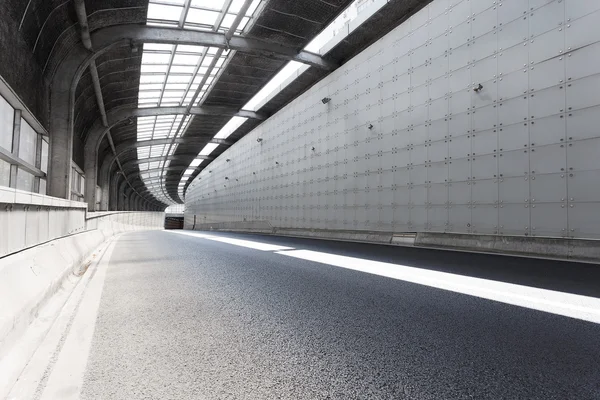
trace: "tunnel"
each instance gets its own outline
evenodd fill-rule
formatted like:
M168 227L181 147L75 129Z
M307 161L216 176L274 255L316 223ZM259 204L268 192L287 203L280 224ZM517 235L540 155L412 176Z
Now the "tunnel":
M0 400L95 399L600 399L600 1L586 0L6 0L0 4Z

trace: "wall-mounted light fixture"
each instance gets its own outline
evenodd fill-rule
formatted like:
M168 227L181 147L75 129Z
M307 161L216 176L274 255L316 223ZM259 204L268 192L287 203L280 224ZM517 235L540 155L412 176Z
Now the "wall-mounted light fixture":
M374 128L373 124L369 124L368 127L369 130L372 130Z
M331 98L327 97L325 97L321 100L323 104L326 104L330 102L331 100Z
M230 162L232 160L230 159L226 159L226 162Z
M473 89L476 92L478 92L482 90L483 89L483 85L482 84L478 84L478 86Z
M260 138L255 139L258 141L256 142L260 142L258 143L262 142L262 140L264 139Z

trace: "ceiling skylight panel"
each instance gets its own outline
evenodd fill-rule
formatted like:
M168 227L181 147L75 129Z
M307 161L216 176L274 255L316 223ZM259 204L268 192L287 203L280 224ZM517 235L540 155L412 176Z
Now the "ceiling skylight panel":
M153 121L149 123L138 123L138 124L137 128L138 132L143 132L150 131L150 133L153 129L154 125Z
M139 98L142 99L157 98L160 94L162 92L158 91L141 91L139 94Z
M230 136L233 132L247 120L247 118L234 116L229 121L214 137L216 139L225 139Z
M207 156L211 154L219 145L215 143L208 143L201 151L199 154L199 156Z
M141 74L140 79L140 84L153 83L163 83L165 79L165 75L164 74L158 75L145 74Z
M141 67L141 72L142 74L146 73L150 74L151 73L167 73L168 67L168 65L164 64L165 65L147 64L142 64Z
M150 146L146 146L144 147L140 147L137 149L138 159L141 158L147 158L149 155L150 150Z
M183 65L173 65L171 68L170 72L173 73L193 74L196 70L196 66L194 65L185 66Z
M172 125L172 121L164 121L162 122L157 122L155 126L155 131L157 131L164 130L164 129L168 130L170 129Z
M222 67L226 59L226 57L220 57L217 61L215 65L215 67L217 70Z
M200 65L208 67L211 64L214 57L209 55L208 55L202 60L202 64Z
M161 116L157 118L155 122L158 125L162 125L172 123L172 122L174 119L174 117L172 116Z
M144 43L143 46L143 50L144 52L149 51L166 51L170 52L174 49L173 48L174 45L170 44L152 43Z
M149 108L156 107L157 105L157 103L140 103L142 102L138 103L138 108Z
M176 53L176 54L173 60L173 65L182 65L195 66L199 63L200 59L200 55L193 55Z
M162 88L162 84L140 84L140 88L139 86L140 91L145 90L161 90Z
M206 49L207 48L203 46L189 45L178 45L177 48L177 53L186 53L199 54L203 54Z
M215 23L220 13L221 12L215 11L211 11L195 8L190 8L185 22L186 24L203 25L212 27ZM216 7L218 2L219 1L211 1L211 8Z
M164 148L164 144L163 146L152 146L152 148L150 151L150 157L158 157L162 155L162 152Z
M142 65L149 65L154 64L165 65L169 64L171 57L171 53L155 52L148 52L144 51L142 58Z
M246 13L246 16L252 16L256 11L262 0L254 0L248 9ZM238 10L239 12L239 7ZM235 0L234 1L235 3Z
M222 24L221 22L220 28L221 30L225 30L229 29L232 25L236 17L236 15L234 14L227 14L224 18Z
M218 10L222 10L223 6L228 0L192 0L191 2L191 6L193 7L200 8Z
M149 20L164 21L179 21L183 10L182 6L169 5L150 3L148 6L148 12L147 17Z
M163 99L166 98L182 98L184 95L185 93L186 92L181 90L177 91L166 90L163 94Z
M171 91L178 90L187 90L189 83L167 83L165 86L165 90Z
M190 75L176 75L170 74L167 80L167 84L174 83L188 83L191 79L192 77L191 73Z
M176 107L180 105L180 102L178 101L172 101L172 99L164 99L166 100L162 100L160 104L161 107Z

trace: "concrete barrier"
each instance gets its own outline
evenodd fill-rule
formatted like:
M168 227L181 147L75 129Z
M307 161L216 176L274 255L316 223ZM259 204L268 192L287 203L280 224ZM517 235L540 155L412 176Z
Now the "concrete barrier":
M2 309L0 316L0 354L14 342L35 318L40 310L52 296L58 291L65 280L71 274L77 274L85 258L107 238L101 230L94 230L55 240L49 243L34 247L4 258L0 260L0 302Z
M80 269L85 259L107 239L119 233L140 230L162 230L164 225L164 212L100 212L88 213L85 204L60 200L52 204L52 198L41 196L41 202L50 202L53 206L40 206L36 204L23 204L27 199L13 199L16 203L4 203L0 215L0 240L5 246L0 249L0 356L11 345L36 317L40 310L61 287L67 277L84 273Z
M522 256L589 262L600 262L600 240L594 240L544 237L531 237L487 235L441 233L418 233L414 244L418 247L450 249L504 254Z
M596 263L600 262L600 240L573 239L565 238L508 236L448 233L410 232L401 233L352 230L301 229L273 227L268 221L254 221L232 222L196 223L187 215L184 229L211 231L219 231L272 234L276 235L360 242L452 250L469 251L533 257Z

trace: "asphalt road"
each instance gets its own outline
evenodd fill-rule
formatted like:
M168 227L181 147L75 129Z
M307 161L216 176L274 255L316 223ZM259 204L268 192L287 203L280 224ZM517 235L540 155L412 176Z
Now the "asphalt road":
M157 231L126 234L118 240L108 268L82 391L82 399L544 399L600 399L600 325L589 322L320 263L202 238ZM253 235L216 234L222 236L425 268L536 287L600 297L600 266L505 257Z

